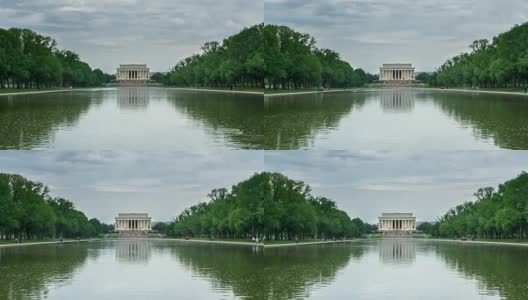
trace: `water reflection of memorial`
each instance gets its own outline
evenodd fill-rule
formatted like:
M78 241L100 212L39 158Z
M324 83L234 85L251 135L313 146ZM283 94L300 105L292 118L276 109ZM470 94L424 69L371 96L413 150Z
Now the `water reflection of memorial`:
M382 263L395 264L410 264L414 262L416 258L416 245L414 241L410 238L385 238L381 240L380 249L380 259Z
M380 100L381 107L384 112L410 112L414 109L415 101L415 91L408 89L393 89L391 90L385 90L381 93Z
M135 238L129 239L121 239L116 242L116 258L118 262L123 263L147 263L151 257L151 243L145 239Z
M122 87L117 90L117 94L118 104L120 109L141 110L146 110L149 104L150 98L150 89L146 88L138 87Z

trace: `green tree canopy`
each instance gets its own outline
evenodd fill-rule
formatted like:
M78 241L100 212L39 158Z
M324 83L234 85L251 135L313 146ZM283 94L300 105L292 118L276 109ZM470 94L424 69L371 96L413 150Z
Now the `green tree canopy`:
M183 236L236 238L265 237L269 239L319 238L333 238L356 237L360 236L367 232L370 227L359 219L351 219L346 212L338 209L332 200L322 197L315 197L311 195L309 186L300 181L296 181L278 173L263 172L254 175L248 179L233 186L230 191L226 189L214 189L209 195L210 202L204 203L199 203L184 210L169 226L167 233L172 236Z
M528 238L528 173L524 172L517 177L502 184L496 189L491 187L481 188L475 193L476 201L472 202L467 202L449 210L445 215L440 218L439 222L433 225L432 231L433 235L448 237L467 235L488 238Z
M57 43L50 37L44 36L28 29L11 28L7 30L0 28L0 88L11 87L22 88L67 87L98 86L111 80L113 75L104 74L100 69L92 70L88 64L80 60L79 56L75 53L68 50L61 50L57 49Z
M103 224L97 219L88 219L81 211L76 210L72 202L62 198L53 198L49 196L49 189L41 183L31 181L19 175L7 174L0 173L0 238L6 238L23 237L27 239L50 237L94 237L109 230L108 226Z
M475 40L469 47L472 50L468 53L463 53L448 60L429 78L426 78L430 84L438 86L468 86L493 88L498 87L517 87L528 84L528 22L521 25L515 25L512 29L493 38L491 42L486 39Z

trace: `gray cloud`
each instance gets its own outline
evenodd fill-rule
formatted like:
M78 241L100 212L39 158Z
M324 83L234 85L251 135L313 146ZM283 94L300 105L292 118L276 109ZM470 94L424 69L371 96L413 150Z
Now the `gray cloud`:
M466 201L472 201L474 192L480 187L497 185L520 174L523 170L519 162L528 160L528 151L454 151L414 153L410 152L358 152L336 151L287 151L279 152L265 152L265 170L280 172L294 179L303 181L313 187L313 194L329 197L337 202L338 206L344 209L352 216L358 216L373 223L381 212L414 212L419 220L434 220L450 208Z
M220 41L224 38L237 32L242 28L263 22L263 1L232 0L219 2L211 0L179 1L152 1L118 0L113 1L95 0L90 1L76 0L59 0L55 1L27 0L18 1L0 0L0 28L17 27L29 28L38 32L55 38L59 44L59 48L66 48L76 52L94 68L100 68L107 72L113 72L119 63L147 63L153 71L166 71L184 57L197 53L204 42L212 40Z
M82 209L89 217L97 217L109 223L118 212L137 211L147 211L157 220L168 220L180 213L183 209L200 201L206 201L206 194L215 188L228 187L263 169L262 151L214 151L194 151L157 152L93 151L68 152L64 151L0 151L0 172L20 174L32 180L42 182L50 187L52 196L64 197L74 202L77 208Z
M528 14L528 2L521 0L507 0L503 1L487 0L447 0L443 1L433 0L417 1L397 0L264 0L265 22L271 24L278 24L290 26L302 32L311 33L318 41L319 47L331 48L339 52L355 67L361 67L370 72L376 72L380 64L391 62L411 62L416 66L418 71L431 71L450 57L466 50L471 41L481 38L489 38L527 20Z
M313 194L331 198L351 215L373 222L381 212L400 211L413 211L420 220L434 220L450 208L464 202L473 200L473 194L479 187L494 186L514 177L523 171L521 162L528 161L528 151L483 151L423 152L327 151L221 151L194 150L168 152L84 151L76 152L54 151L0 151L0 172L21 174L29 179L42 182L50 187L53 196L61 196L71 200L90 217L95 216L109 223L118 212L135 211L147 211L157 220L169 220L187 207L201 201L206 201L206 194L214 188L224 187L228 188L253 174L264 170L283 173L293 179L303 181L313 187Z

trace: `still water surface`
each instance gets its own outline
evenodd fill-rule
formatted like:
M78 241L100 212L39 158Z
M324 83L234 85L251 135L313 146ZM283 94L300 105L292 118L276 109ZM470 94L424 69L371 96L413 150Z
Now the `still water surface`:
M402 88L378 90L323 94L315 94L265 98L265 148L278 149L335 149L428 150L484 150L501 148L510 149L528 149L528 97L516 95L499 95L413 89Z
M205 147L239 149L314 149L431 150L451 150L528 149L528 96L478 94L410 89L394 89L272 97L253 95L188 91L160 88L129 87L30 95L0 96L0 149L28 149L49 148L69 150L112 149L145 150L196 148L201 150Z
M525 299L528 294L528 250L524 247L469 244L412 240L376 240L343 244L261 249L241 246L200 244L163 240L137 240L113 241L0 249L0 299L7 299L195 299L286 299L290 298L341 299Z
M71 91L67 92L11 96L0 96L0 149L21 149L52 148L64 150L117 149L134 150L185 149L190 147L203 148L207 146L250 149L258 147L262 139L261 130L263 111L263 96L257 95L187 91L159 88L131 87L130 88L100 89L89 91Z

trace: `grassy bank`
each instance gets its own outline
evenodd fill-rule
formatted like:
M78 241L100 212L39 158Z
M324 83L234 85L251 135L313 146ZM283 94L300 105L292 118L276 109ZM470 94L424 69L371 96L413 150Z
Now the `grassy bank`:
M181 89L194 90L215 91L224 91L229 92L227 91L238 92L246 92L263 93L265 89L238 87L233 89L229 88L221 87L185 87L167 86L163 86L167 88Z
M524 239L488 239L482 238L471 240L469 237L468 240L464 241L459 238L451 238L429 237L421 237L413 236L414 239L434 240L437 241L451 241L470 242L468 243L475 242L487 243L506 244L524 244L528 245L528 240Z
M315 239L291 240L266 240L262 243L256 243L249 239L223 239L197 238L193 238L186 240L182 238L175 238L175 240L179 240L189 242L217 243L230 244L240 244L254 246L252 245L257 245L266 247L283 246L310 245L308 244L325 244L336 243L349 242L353 240L327 240ZM354 239L355 241L360 239ZM172 238L166 238L169 239L174 239Z
M343 88L337 88L320 90L311 88L303 89L268 89L268 88L264 90L264 94L268 96L283 95L299 94L308 93L325 93L342 92L359 90L372 89L380 89L384 87L372 86L363 86L365 87Z
M291 89L269 89L268 88L264 89L264 91L265 94L274 94L293 93L312 92L320 92L320 90L312 88Z
M55 242L60 240L58 239L44 238L46 239L40 239L24 240L23 239L22 244L39 243L46 242ZM0 240L0 245L7 245L16 244L15 240ZM69 239L63 239L66 240L71 240Z
M4 247L21 246L35 245L44 244L52 244L61 243L60 239L49 238L45 238L45 239L22 240L22 243L17 243L13 240L0 240L0 248ZM102 238L92 238L76 240L77 239L66 239L66 238L61 241L64 243L79 242L83 242L99 240Z
M426 88L439 90L452 91L458 91L473 92L478 93L476 92L497 93L520 94L526 94L524 88L484 88L476 89L465 87L454 87L444 88L428 86L429 87L424 87Z
M35 88L19 88L21 89L15 88L0 88L0 94L15 94L20 93L37 92L56 91L66 90L70 90L70 88L43 88L39 89Z
M324 240L318 239L304 239L302 240L269 240L264 242L265 245L274 245L293 244L314 243L319 242L324 242ZM329 242L333 240L325 240Z
M220 238L216 238L212 239L208 238L191 238L189 239L190 241L195 240L200 241L223 242L227 242L246 243L254 243L252 244L256 243L250 239L236 239ZM180 238L180 239L184 240L181 238Z

